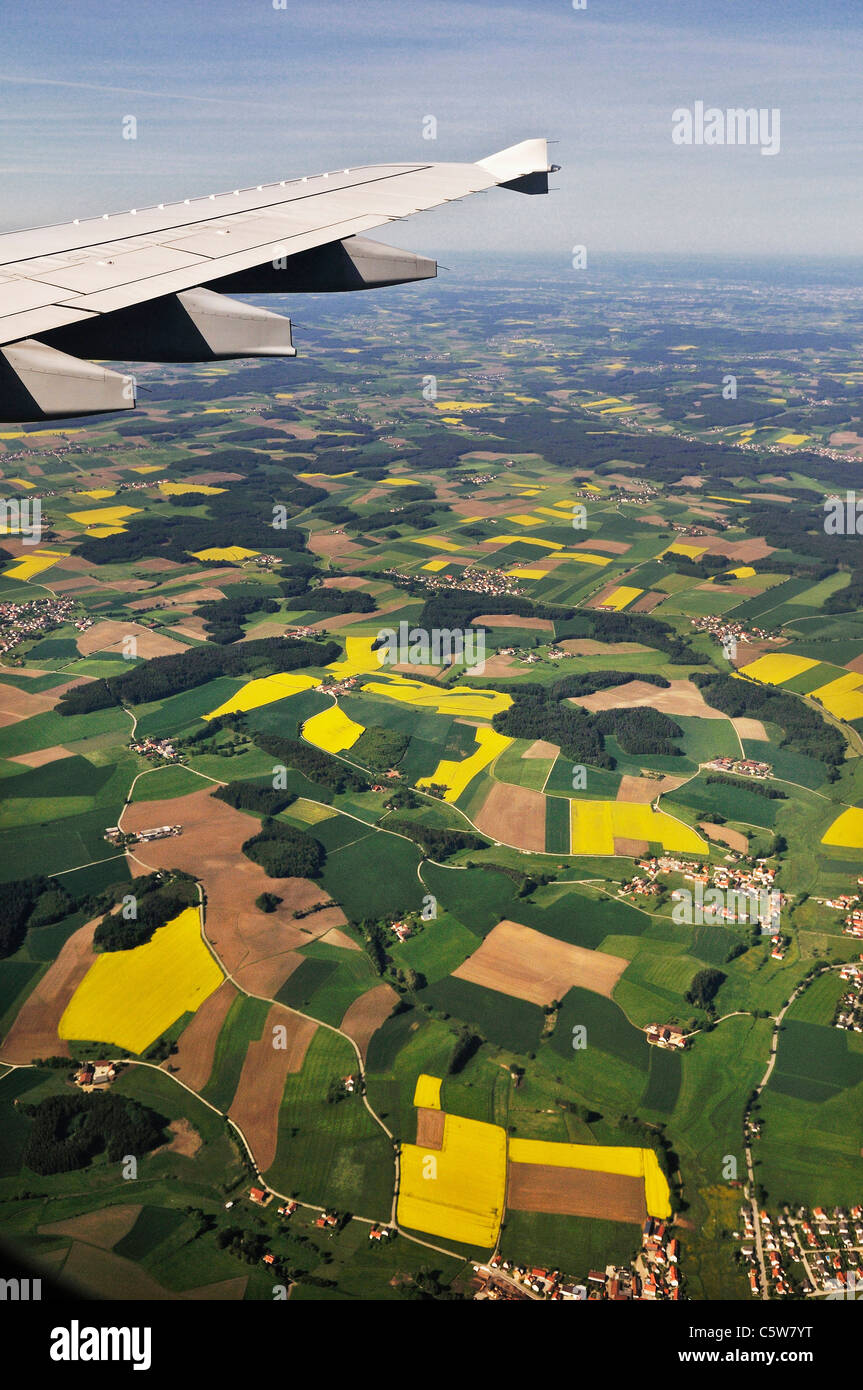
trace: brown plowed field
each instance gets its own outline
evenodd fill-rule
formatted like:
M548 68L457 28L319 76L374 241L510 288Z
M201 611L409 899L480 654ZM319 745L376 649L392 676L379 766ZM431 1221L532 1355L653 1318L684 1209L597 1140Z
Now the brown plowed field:
M355 1041L364 1060L372 1036L390 1015L398 999L396 992L387 984L383 983L374 987L352 1002L346 1011L339 1026L342 1031Z
M556 759L559 750L557 746L549 742L542 740L536 740L522 753L522 759Z
M229 1109L230 1116L243 1132L251 1148L260 1171L265 1173L275 1160L277 1143L279 1111L287 1075L301 1071L307 1050L318 1025L291 1012L281 1005L275 1004L270 1009L259 1039L249 1042L236 1093ZM284 1026L287 1033L286 1048L275 1048L273 1029L277 1026Z
M64 944L57 958L27 998L2 1046L4 1061L27 1064L35 1057L70 1056L68 1044L56 1034L61 1017L79 984L96 958L92 948L93 935L100 919L95 919L74 932Z
M40 767L54 761L73 756L72 751L61 745L57 745L50 748L35 751L11 757L9 761L21 764L31 768Z
M745 854L748 850L748 840L744 834L731 828L710 823L700 822L699 827L707 838L726 845L730 848Z
M64 1220L49 1223L38 1227L39 1234L67 1236L104 1249L110 1249L132 1229L142 1208L140 1204L118 1204Z
M642 1224L647 1216L643 1178L549 1165L508 1162L507 1207L517 1210L601 1218Z
M217 1040L223 1024L232 1003L237 996L237 990L230 981L224 980L216 991L209 995L198 1009L178 1040L177 1051L162 1065L194 1091L201 1091L210 1077Z
M768 741L768 736L763 723L756 719L749 717L735 717L731 721L740 739Z
M650 844L646 841L621 837L613 837L614 856L625 857L640 857L648 853Z
M244 967L268 961L269 979L277 989L296 966L295 949L347 922L340 907L322 909L303 919L303 931L292 918L293 911L326 900L327 895L321 886L303 878L271 879L241 852L241 844L257 830L257 821L214 798L207 789L181 797L162 801L134 803L125 808L121 824L126 831L167 823L183 825L181 836L132 847L132 872L137 873L141 864L153 869L179 867L202 881L207 897L205 925L208 938L231 976ZM274 891L284 901L269 915L254 908L255 900L263 891Z
M446 1116L444 1111L419 1106L417 1110L417 1132L416 1143L417 1147L432 1150L440 1150L442 1146Z
M539 791L502 782L494 782L480 811L475 814L474 822L479 830L493 839L524 849L542 853L545 849L545 798Z
M629 963L626 959L557 940L511 920L504 920L493 929L474 953L453 972L454 976L539 1005L545 1005L556 999L562 999L570 988L578 986L611 998L613 988Z
M526 617L515 614L483 614L472 619L472 625L487 627L491 629L502 628L518 628L553 632L554 626L552 621L533 617Z

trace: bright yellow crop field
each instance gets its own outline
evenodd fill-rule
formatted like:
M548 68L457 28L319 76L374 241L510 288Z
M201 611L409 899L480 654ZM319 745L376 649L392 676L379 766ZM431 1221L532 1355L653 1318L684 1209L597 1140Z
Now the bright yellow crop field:
M399 1223L411 1229L483 1249L490 1249L496 1244L504 1209L506 1178L506 1135L502 1127L446 1114L441 1150L433 1151L409 1144L402 1144L400 1154L400 1185L397 1213Z
M514 568L507 572L508 577L514 577L532 579L541 579L546 577L549 571L535 568Z
M512 702L510 695L488 689L476 689L466 686L454 685L445 689L420 680L411 680L400 675L391 675L387 681L374 681L361 686L362 690L396 700L457 717L472 718L477 717L491 719L494 714L509 708Z
M818 664L817 660L786 653L777 652L765 655L741 668L739 673L752 679L772 685L779 685Z
M421 566L422 570L432 572L439 572L447 567L448 561L440 559L435 559L426 563Z
M811 692L810 698L817 698L830 713L843 720L850 721L863 718L863 673L850 672Z
M224 560L236 562L256 556L259 552L238 546L230 547L214 547L195 552L191 552L195 558L205 561L213 561Z
M505 520L527 527L537 526L542 524L541 518L528 514L518 514L508 515Z
M21 556L15 565L4 571L4 578L9 577L24 581L29 579L56 564L63 558L67 556L70 552L49 551L41 550L27 556Z
M682 555L692 559L696 559L705 551L707 547L687 544L680 542L676 542L669 545L663 553L669 553Z
M220 985L224 976L201 939L198 908L186 908L180 915L154 933L150 941L131 950L103 953L92 965L75 992L60 1021L57 1033L62 1038L104 1041L140 1054L185 1012L194 1012Z
M596 554L584 551L572 551L566 557L567 559L597 566L607 566L610 562L610 557Z
M560 543L547 541L534 537L506 535L488 537L481 543L486 544L497 544L495 545L518 543L531 545L550 550L557 551L563 550L564 546Z
M75 512L67 514L71 520L75 521L85 526L96 525L113 525L140 511L142 509L124 506L116 506Z
M854 807L845 809L830 826L822 837L822 843L829 846L836 846L863 849L863 808Z
M116 489L110 488L97 488L89 490L82 490L74 495L86 496L94 500L103 500L116 494Z
M641 595L644 591L639 588L628 586L622 586L613 590L611 594L602 602L601 607L620 611Z
M440 1109L440 1098L442 1079L423 1073L417 1079L413 1101L414 1107L423 1108Z
M203 716L207 720L226 714L253 709L315 687L321 684L320 678L294 672L286 672L251 680L219 707Z
M650 805L635 803L579 800L573 799L571 803L571 853L582 855L614 855L614 838L629 839L661 843L666 850L700 853L706 848L706 843L694 829L662 811L654 811Z
M378 639L373 635L364 637L348 635L345 639L345 654L343 658L328 665L327 669L335 674L340 680L355 675L373 672L379 670L382 663L380 650L373 650L373 643Z
M405 538L423 546L445 552L453 552L461 550L462 546L452 541L437 535L436 537L407 537Z
M583 1145L511 1138L508 1144L510 1161L514 1162L573 1168L636 1177L644 1177L646 1208L651 1216L664 1219L671 1215L669 1186L653 1149L627 1146L622 1147Z
M159 485L159 490L165 495L183 495L193 493L198 493L206 495L216 495L226 492L225 488L206 485L166 481Z
M314 715L303 724L302 735L306 741L327 752L335 753L351 748L364 731L364 726L350 719L339 706L334 705Z
M514 741L488 727L481 727L476 730L477 751L462 761L441 760L432 776L420 778L415 785L421 788L435 783L447 786L444 801L455 802L476 775Z

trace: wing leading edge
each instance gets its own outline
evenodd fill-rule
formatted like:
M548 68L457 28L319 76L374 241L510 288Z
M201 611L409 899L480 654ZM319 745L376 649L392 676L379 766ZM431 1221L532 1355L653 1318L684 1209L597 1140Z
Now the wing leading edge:
M547 192L550 171L545 139L526 141L471 164L420 163L365 166L174 203L0 236L0 420L17 422L132 408L135 403L132 379L79 361L75 356L134 361L202 361L241 357L295 355L289 318L225 298L223 293L327 292L365 289L433 277L436 262L366 239L364 231L498 185L525 193Z

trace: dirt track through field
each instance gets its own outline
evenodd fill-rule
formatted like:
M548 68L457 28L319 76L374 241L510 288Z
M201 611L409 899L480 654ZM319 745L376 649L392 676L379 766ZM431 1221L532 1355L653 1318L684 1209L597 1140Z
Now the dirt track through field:
M507 1206L515 1210L592 1217L642 1224L647 1216L643 1178L551 1165L517 1163L510 1161L508 1167Z
M504 920L493 929L474 953L453 972L453 976L542 1006L562 998L571 987L578 986L611 998L613 988L629 963L626 959L557 940L511 920Z

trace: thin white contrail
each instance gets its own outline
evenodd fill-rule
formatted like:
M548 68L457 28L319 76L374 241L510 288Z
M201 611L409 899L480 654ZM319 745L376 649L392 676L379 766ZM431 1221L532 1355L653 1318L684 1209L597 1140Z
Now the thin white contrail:
M209 97L186 93L176 93L124 87L118 87L86 82L38 77L25 77L0 74L0 83L19 85L47 86L103 92L109 94L129 96L143 96L167 100L173 100L222 105L224 104L254 108L272 110L273 104L219 97Z

